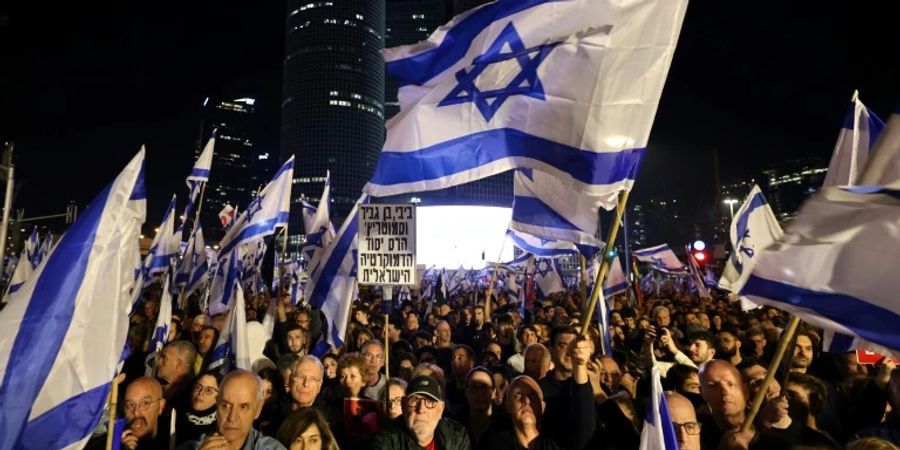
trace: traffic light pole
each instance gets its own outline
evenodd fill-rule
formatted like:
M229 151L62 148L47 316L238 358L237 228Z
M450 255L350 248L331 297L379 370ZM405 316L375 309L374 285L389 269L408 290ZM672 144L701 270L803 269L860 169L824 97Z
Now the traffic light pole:
M12 200L14 180L14 167L12 163L12 155L15 144L11 143L7 143L3 158L3 167L7 173L7 179L3 210L2 215L2 222L0 222L0 264L4 259L7 241L7 234L9 226L9 215L12 204Z

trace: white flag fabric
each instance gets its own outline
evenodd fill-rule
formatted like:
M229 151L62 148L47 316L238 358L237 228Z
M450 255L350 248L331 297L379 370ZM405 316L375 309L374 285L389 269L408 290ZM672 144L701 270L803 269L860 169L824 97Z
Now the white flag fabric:
M357 275L358 233L359 226L358 204L368 202L368 198L364 193L356 203L339 230L331 245L326 249L320 265L311 273L306 288L305 296L312 307L321 309L327 325L327 331L324 335L324 340L318 343L315 350L316 354L331 347L338 347L343 343L350 313L350 307L358 290L356 281Z
M307 262L307 271L314 272L322 260L325 250L335 238L335 232L330 219L330 204L331 200L330 191L331 185L330 170L326 174L326 180L324 189L317 208L310 224L305 228L306 240L302 252Z
M684 275L688 274L688 270L669 247L668 244L662 244L657 246L633 251L632 256L639 261L650 263L652 268L661 272L680 275Z
M258 194L225 235L220 242L220 255L228 254L238 245L256 240L260 240L274 233L277 226L287 226L290 209L290 196L293 179L294 157L292 156L281 167L276 173L270 183Z
M856 185L859 175L863 170L868 160L870 152L884 126L883 122L858 99L858 92L854 91L846 117L838 138L824 182L822 187Z
M900 241L897 224L900 219L900 178L895 178L890 186L826 187L808 199L781 238L758 254L754 270L740 292L755 303L771 305L789 312L818 327L868 342L871 349L900 354L900 306L895 298L900 289L900 280L895 275L897 265L900 261ZM896 148L887 147L876 150L875 156L900 151L900 139ZM900 117L894 116L887 127L900 126Z
M140 271L139 242L140 228L145 219L146 195L144 188L144 152L143 148L67 230L54 249L18 292L22 301L10 302L0 315L0 450L24 448L43 449L75 449L83 447L100 418L125 345L131 304L130 292L136 285L135 271Z
M859 185L891 185L900 179L900 103L889 118L887 125L881 132L864 170Z
M651 397L646 409L644 424L641 435L640 450L678 450L678 439L670 415L660 379L660 371L654 363L651 369Z
M511 220L509 228L536 236L568 241L578 244L590 246L598 249L603 247L603 242L594 236L598 228L599 208L611 209L617 205L617 193L602 197L589 196L571 188L552 175L529 169L517 169L514 176L514 197Z
M197 290L206 280L208 275L209 269L204 239L201 225L198 223L194 228L187 244L176 278L176 284L183 286L183 296L187 297Z
M25 244L7 288L7 292L4 298L4 302L11 300L10 294L13 294L19 290L33 273L40 261L39 255L41 249L37 231L37 227L35 227Z
M167 272L163 279L163 287L161 297L159 303L159 311L155 325L147 351L147 355L145 358L146 376L153 376L156 364L155 365L156 356L168 342L168 337L172 319L172 299L170 283L172 276Z
M610 297L622 293L626 291L628 283L618 256L615 256L610 263L608 273L604 282L604 287L603 292L604 296ZM599 264L596 265L598 271L599 269ZM594 279L596 279L596 273L594 273ZM588 284L594 284L592 282Z
M176 202L176 197L174 194L165 212L162 222L157 231L144 262L144 286L148 285L159 278L160 274L167 270L173 257L177 257L180 251L180 245L181 241L180 234L176 233L175 222L176 216L175 212Z
M211 137L208 141L195 163L189 175L186 180L188 188L192 188L197 183L204 182L208 182L210 174L214 151L215 143L217 135L217 130L214 130ZM196 200L192 198L191 201Z
M421 43L383 50L387 71L398 81L401 112L388 123L386 141L374 174L364 191L377 196L447 188L523 166L556 176L580 192L604 196L630 187L644 152L687 5L687 0L640 0L625 2L613 0L525 0L494 2L453 19Z
M507 231L507 238L518 248L525 252L535 255L539 257L550 258L566 255L574 255L578 254L578 249L572 242L543 237L534 236L524 232L511 229Z
M232 250L229 254L221 254L214 274L210 280L208 315L212 316L229 310L233 305L236 291L234 287L236 284L240 284L242 267L241 260L246 248L243 246Z
M235 369L251 370L252 365L248 338L244 294L239 282L234 282L235 298L234 306L229 312L218 341L214 348L209 368L214 369L219 368L224 374Z
M537 258L534 264L534 280L542 296L546 297L554 293L565 291L565 286L560 272L555 259L547 258Z

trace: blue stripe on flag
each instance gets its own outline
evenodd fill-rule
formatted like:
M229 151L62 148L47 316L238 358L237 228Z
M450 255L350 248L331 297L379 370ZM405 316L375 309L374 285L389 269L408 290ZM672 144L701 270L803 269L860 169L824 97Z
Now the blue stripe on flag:
M632 254L636 256L646 256L655 254L660 252L669 248L667 244L662 244L657 246L645 249L632 251Z
M132 200L143 200L147 198L146 188L144 183L145 177L145 171L146 163L147 162L143 161L135 184L132 192L129 199ZM105 189L107 193L112 184Z
M224 247L220 250L220 254L225 254L230 252L238 245L254 237L268 233L271 233L277 225L287 223L289 217L289 213L281 210L276 218L271 219L254 224L241 230L239 234Z
M512 221L520 223L534 225L547 228L582 231L580 228L573 224L548 205L537 198L525 196L515 196L512 211Z
M208 179L210 175L210 171L209 169L205 169L193 168L190 173L189 176L191 178L199 178Z
M433 180L467 171L507 158L528 158L540 161L568 173L574 178L586 184L604 185L634 178L646 149L628 149L612 152L595 152L572 147L510 128L500 128L471 134L436 144L430 147L408 152L400 152L387 149L381 153L379 163L370 183L378 185L389 185Z
M96 407L105 403L111 384L107 383L68 399L27 423L24 430L23 439L18 442L19 448L43 449L62 448L89 436L99 420L105 409Z
M678 449L678 440L669 412L664 392L660 392L659 399L659 409L661 422L660 426L662 430L663 440L666 449Z
M604 289L604 296L608 296L617 294L626 290L627 286L627 282L623 282L618 284Z
M512 233L507 233L507 235L514 243L519 248L527 252L540 257L555 257L565 255L571 255L576 254L576 250L566 249L547 249L533 246L520 237Z
M67 229L65 238L47 260L36 283L11 350L0 390L0 435L5 437L5 442L0 445L0 449L9 449L16 442L28 419L34 401L38 396L59 352L75 311L76 299L84 277L101 217L113 184L111 183L98 196L82 217ZM141 174L132 195L132 200L141 185Z
M813 314L824 317L847 328L860 337L871 342L894 349L900 349L900 329L897 325L900 321L900 316L892 311L853 296L839 293L820 292L762 278L751 274L740 295L752 295L774 300L810 310Z
M443 40L438 46L417 54L401 59L385 62L386 69L397 81L399 87L410 85L421 85L450 68L466 55L474 39L493 23L509 16L541 4L557 2L568 0L501 0L482 8L468 16L447 32Z

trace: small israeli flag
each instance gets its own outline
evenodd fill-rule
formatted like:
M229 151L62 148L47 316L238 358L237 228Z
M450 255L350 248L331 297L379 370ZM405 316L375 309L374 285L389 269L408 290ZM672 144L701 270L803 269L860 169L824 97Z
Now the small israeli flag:
M651 397L646 409L645 419L640 442L640 450L678 450L678 439L671 419L660 379L660 373L658 367L654 364L651 369Z
M549 258L536 258L534 264L534 281L543 297L546 297L554 293L566 291L563 281L561 273L555 259Z
M601 197L627 188L632 184L644 152L688 0L647 0L633 3L609 0L499 0L459 16L433 33L426 42L384 50L387 71L398 81L401 112L387 124L387 140L373 176L365 188L367 194L383 196L455 186L516 168L532 168L553 175L580 192Z
M632 256L639 261L650 263L652 268L661 272L679 275L688 275L688 270L669 247L668 244L662 244L657 246L633 251Z
M574 255L578 254L578 249L572 242L543 237L534 236L517 230L511 229L507 231L507 238L518 248L527 253L544 258L553 258L565 255Z
M176 278L176 284L183 287L183 296L188 296L195 292L206 281L209 269L203 234L201 225L198 223L194 228L192 232L183 255Z
M730 231L731 242L733 250L727 261L721 277L718 284L720 288L736 293L740 291L753 269L756 259L757 252L765 248L782 236L783 232L768 202L758 186L754 185L745 201L735 214ZM745 303L748 308L754 305Z
M181 240L175 229L175 218L176 197L174 194L165 212L162 222L157 231L152 242L149 252L144 261L144 286L149 285L168 269L173 257L177 257L180 251L180 244Z
M244 295L240 283L234 283L235 297L234 307L229 312L218 341L212 352L212 358L208 368L213 369L219 368L224 374L236 369L251 370L251 359L247 328Z
M148 353L145 359L145 376L153 376L156 365L155 362L157 355L168 342L169 329L171 325L172 315L172 303L171 286L172 276L167 272L163 279L163 287L159 307L159 311L156 322L148 349Z
M859 100L858 91L854 91L845 120L840 132L824 182L822 187L856 185L859 176L868 161L870 150L875 144L879 135L884 127L884 123Z
M303 255L307 262L307 270L311 272L315 270L321 262L326 248L329 246L335 237L335 231L330 219L330 206L331 198L330 193L331 185L330 170L326 174L326 180L324 190L319 202L318 208L315 209L315 213L308 224L305 223L306 242L302 250ZM306 217L307 209L304 207L304 221Z
M12 276L9 282L6 295L4 297L4 302L8 302L14 298L8 296L18 291L31 276L38 265L40 261L37 254L40 250L37 227L34 227L19 258Z
M618 256L615 256L609 264L609 270L604 283L604 288L603 292L604 296L609 297L625 292L627 288L628 284L627 280ZM595 264L595 266L599 271L599 264ZM590 284L594 284L592 279ZM596 272L593 277L596 278Z

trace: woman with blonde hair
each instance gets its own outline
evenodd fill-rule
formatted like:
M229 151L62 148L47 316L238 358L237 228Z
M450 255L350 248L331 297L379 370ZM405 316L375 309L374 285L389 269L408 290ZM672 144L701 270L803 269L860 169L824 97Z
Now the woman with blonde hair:
M290 450L339 450L337 443L329 428L328 424L322 413L313 408L304 408L289 415L280 427L276 436L278 441Z

